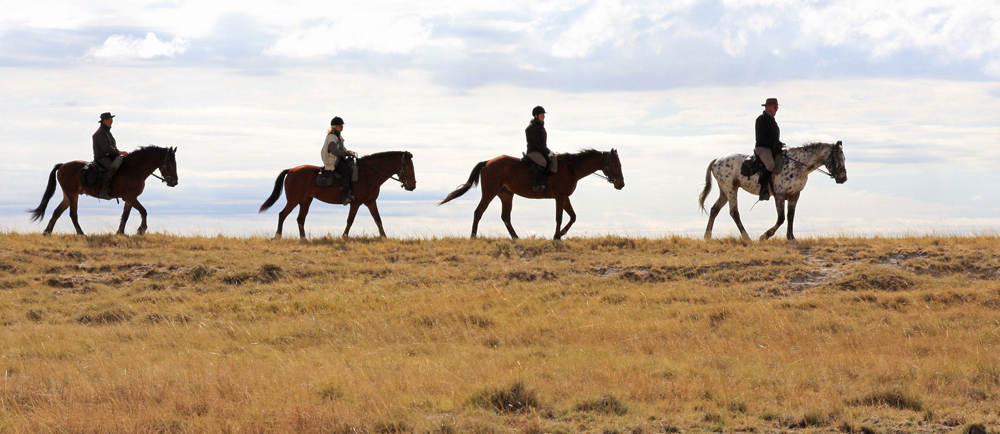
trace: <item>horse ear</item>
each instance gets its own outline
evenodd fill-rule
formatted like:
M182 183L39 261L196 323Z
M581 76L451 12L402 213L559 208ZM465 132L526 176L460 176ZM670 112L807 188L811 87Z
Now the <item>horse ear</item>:
M838 141L836 144L837 147L842 147L842 141Z

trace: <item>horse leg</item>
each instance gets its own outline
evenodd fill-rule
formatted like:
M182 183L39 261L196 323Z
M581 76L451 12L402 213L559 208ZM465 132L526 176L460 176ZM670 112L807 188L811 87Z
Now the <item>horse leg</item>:
M746 240L751 240L743 225L740 216L738 209L738 201L736 196L737 192L735 191L730 195L726 194L729 198L729 206L730 214L737 226L741 234L741 239Z
M290 198L288 198L285 206L278 214L278 223L276 232L274 238L279 240L282 236L283 222L291 212L298 204L297 202L293 202Z
M482 192L482 196L481 200L479 204L474 212L474 218L471 235L471 238L476 238L478 229L478 225L485 211L488 207L493 198L498 194L494 193L491 194L485 191L485 188Z
M120 221L120 225L117 234L124 235L125 231L126 223L129 217L131 211L133 207L126 201L124 206L122 215Z
M69 204L69 214L75 229L78 235L85 235L81 228L78 221L78 216L77 212L78 208L78 195L71 195L67 197Z
M306 234L304 229L304 225L313 197L306 197L299 205L299 212L296 220L298 225L300 239L306 239Z
M502 206L502 210L501 217L507 228L512 239L517 239L519 238L512 226L511 220L511 216L513 193L505 189L498 195L500 198Z
M788 195L788 215L787 234L786 236L788 240L795 240L793 233L793 223L797 202L799 198L800 192L796 192L796 193Z
M354 222L356 215L361 204L356 201L352 201L350 204L349 212L347 220L347 224L344 231L342 235L343 238L347 238L349 236L349 232Z
M556 229L555 234L553 240L560 240L562 235L560 231L561 227L564 208L564 204L565 198L556 198Z
M722 208L729 200L724 192L720 192L720 196L710 209L710 213L707 227L704 235L704 239L707 240L711 239L713 229L715 220L720 212Z
M381 238L386 238L387 236L383 228L382 222L378 210L377 205L375 199L365 204L365 206L369 209L370 213L378 228Z
M69 207L69 202L65 195L63 200L53 211L51 219L46 228L43 232L43 235L50 235L54 228L55 223L64 211Z
M775 204L777 212L777 220L776 224L759 237L760 242L766 240L773 236L776 232L779 227L784 223L785 219L785 199L783 199L779 196L775 194Z
M565 236L570 228L576 220L576 215L568 196L564 202L564 209L570 218L569 222L562 229L560 232L560 236Z
M126 204L131 203L132 207L139 211L141 218L141 223L137 231L136 235L142 235L146 233L147 227L147 212L145 208L138 202L137 198L133 197L125 200Z

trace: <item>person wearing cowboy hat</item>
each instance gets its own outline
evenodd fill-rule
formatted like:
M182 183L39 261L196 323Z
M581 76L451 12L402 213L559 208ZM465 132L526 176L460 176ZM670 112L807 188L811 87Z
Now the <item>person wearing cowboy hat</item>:
M111 182L116 172L121 165L124 157L128 153L117 150L116 141L111 132L111 126L115 116L108 112L100 114L100 126L92 137L93 142L94 162L104 168L106 172L103 179L99 199L111 200L110 190Z
M533 117L525 131L527 143L527 148L526 157L530 159L533 163L532 168L534 175L533 191L541 191L546 189L546 185L545 178L548 170L548 159L555 155L547 146L547 133L544 127L545 109L540 106L536 106L532 111Z
M781 152L784 145L780 140L780 130L776 122L775 117L779 106L776 98L768 98L762 106L765 107L764 112L756 118L755 127L756 142L754 152L758 157L765 167L759 174L760 189L759 200L766 201L770 199L770 187L772 183L772 172L774 168L774 154Z
M344 127L344 120L337 115L331 121L323 147L321 150L321 156L325 170L332 171L340 175L338 182L341 189L344 204L350 203L354 198L351 186L352 170L345 159L346 156L356 157L355 153L346 149L344 145L344 140L341 134Z

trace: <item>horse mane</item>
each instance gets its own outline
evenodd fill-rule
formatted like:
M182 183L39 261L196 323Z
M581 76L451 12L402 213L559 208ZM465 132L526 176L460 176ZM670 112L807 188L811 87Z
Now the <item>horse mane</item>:
M145 157L147 154L154 155L161 152L164 153L169 149L153 145L148 145L146 146L142 146L129 153L127 158L132 156L139 157Z
M383 151L385 152L380 152L363 156L358 158L359 162L382 157L393 156L401 156L405 154L407 157L412 159L412 154L407 151Z
M586 149L580 151L576 153L571 153L559 154L558 158L564 161L568 164L578 164L585 159L598 155L603 155L604 152L593 149Z
M821 142L817 142L808 142L798 147L793 147L795 148L802 149L808 151L814 151L818 148L826 146L833 146L833 144Z

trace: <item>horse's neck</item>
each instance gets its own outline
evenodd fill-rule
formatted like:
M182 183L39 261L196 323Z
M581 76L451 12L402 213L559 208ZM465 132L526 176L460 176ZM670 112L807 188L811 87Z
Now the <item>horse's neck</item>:
M793 148L788 150L789 157L806 166L803 170L806 175L816 170L824 164L828 158L829 150L827 147L817 147L811 150L807 150L804 148Z
M576 175L577 179L581 179L603 168L606 162L606 157L602 152L593 156L586 158L577 165L572 167Z
M143 157L141 160L137 159L132 161L131 170L144 176L148 176L161 166L166 156L161 157L150 152L148 155L140 155L135 158Z
M366 161L363 163L373 169L368 175L370 177L374 180L376 184L380 185L392 177L392 175L398 172L399 168L393 163L394 159L401 162L402 158L398 156L387 155L379 158L373 161Z

